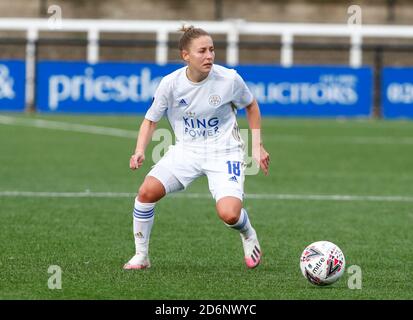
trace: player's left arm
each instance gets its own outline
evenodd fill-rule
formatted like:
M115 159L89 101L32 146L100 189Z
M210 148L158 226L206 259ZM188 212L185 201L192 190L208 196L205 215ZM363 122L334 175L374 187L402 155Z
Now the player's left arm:
M255 98L246 108L246 114L249 125L252 132L252 154L253 158L259 166L263 171L265 175L268 175L269 166L270 158L269 153L265 150L261 136L261 116L258 104Z

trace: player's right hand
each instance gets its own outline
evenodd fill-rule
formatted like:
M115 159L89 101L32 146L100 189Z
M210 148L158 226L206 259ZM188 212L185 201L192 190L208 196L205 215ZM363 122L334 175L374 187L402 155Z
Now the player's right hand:
M142 165L145 159L145 157L144 153L140 152L137 152L131 156L130 161L130 165L129 163L130 169L134 170L140 168Z

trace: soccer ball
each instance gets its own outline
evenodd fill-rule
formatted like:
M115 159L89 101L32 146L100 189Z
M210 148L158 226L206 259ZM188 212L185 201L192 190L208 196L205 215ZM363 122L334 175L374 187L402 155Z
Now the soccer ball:
M328 241L317 241L306 247L303 252L300 259L300 266L303 276L311 283L318 286L323 286L331 284L335 282L343 275L345 267L345 258L343 253L337 245Z

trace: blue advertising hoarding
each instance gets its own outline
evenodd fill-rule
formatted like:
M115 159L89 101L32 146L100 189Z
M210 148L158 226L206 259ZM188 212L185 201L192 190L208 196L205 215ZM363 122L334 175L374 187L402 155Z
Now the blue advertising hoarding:
M237 70L247 83L259 103L262 114L282 116L300 116L331 117L342 116L346 117L359 116L369 116L371 112L372 98L372 70L366 66L361 68L316 66L287 68L271 66L238 66Z
M384 118L413 118L413 68L405 68L387 67L383 68L382 77L382 110Z
M37 105L39 111L54 112L145 113L150 104L153 94L162 77L182 66L178 64L161 66L154 64L122 63L100 63L93 65L81 62L40 62L38 66L37 89ZM370 68L327 67L295 67L287 68L271 66L236 66L237 70L247 83L257 100L264 115L294 116L370 116L372 96L372 74Z
M25 104L25 61L0 61L0 111L20 111L24 110Z
M37 66L37 110L44 112L103 113L144 113L149 106L156 88L163 76L177 69L183 65L173 65L159 66L155 64L120 63L100 63L92 65L82 62L39 62Z

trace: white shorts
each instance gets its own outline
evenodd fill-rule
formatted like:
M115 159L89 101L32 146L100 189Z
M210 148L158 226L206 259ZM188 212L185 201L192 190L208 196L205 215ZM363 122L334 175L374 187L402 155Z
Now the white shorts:
M209 189L213 197L216 201L227 196L238 197L242 202L244 195L245 165L244 158L244 154L241 150L224 155L219 155L205 156L189 150L184 150L179 147L171 146L160 161L153 166L148 175L157 178L164 186L167 193L178 191L184 189L197 178L206 175L208 180Z

